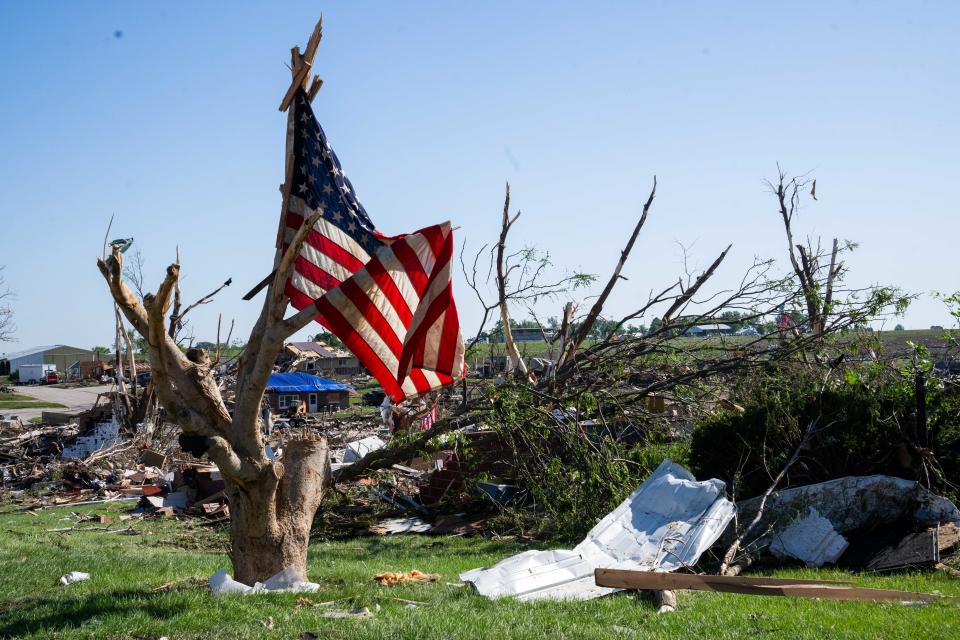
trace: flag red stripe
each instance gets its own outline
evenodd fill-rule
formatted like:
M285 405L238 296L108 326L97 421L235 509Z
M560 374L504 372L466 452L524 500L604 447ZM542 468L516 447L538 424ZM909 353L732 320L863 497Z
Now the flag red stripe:
M427 334L444 310L452 302L452 292L449 283L432 301L419 325L415 328L412 335L408 334L406 342L407 347L400 358L399 371L403 373L411 364L418 365L423 364L424 356L423 348Z
M403 399L403 395L395 376L368 344L334 306L325 297L318 300L317 305L326 322L325 323L335 335L343 341L344 345L354 353L363 364L380 383L386 393L390 394L394 399Z
M325 291L332 289L340 284L340 281L324 270L303 257L298 255L295 260L295 270L309 280Z
M455 340L441 340L439 346L436 364L437 369L445 371L449 371L453 369L457 348L457 344ZM443 336L456 335L459 329L459 322L455 306L449 305L445 310L444 322L442 332ZM452 302L452 293L450 299Z
M293 286L292 281L288 281L285 288L285 292L291 303L296 309L301 310L306 308L315 302L298 289ZM329 329L329 327L324 320L322 316L318 314L314 321Z
M406 275L410 280L418 297L422 297L428 283L428 278L419 259L405 239L391 245L391 248L405 270Z
M431 249L435 257L438 258L442 252L442 246L444 243L444 236L442 230L437 226L433 226L424 229L419 232L426 238Z
M406 301L398 288L394 280L377 257L374 257L366 266L367 272L379 287L393 307L401 321L404 325L408 327L412 319L412 312L409 308Z
M402 349L402 343L389 323L363 290L351 279L342 283L340 289L354 305L371 327L380 337L398 359Z
M351 272L355 272L363 267L363 262L347 250L329 238L319 233L315 230L311 230L308 234L306 242L338 263ZM304 221L303 217L292 211L288 211L287 227L297 230L301 227Z
M441 304L440 314L446 311L443 327L441 331L441 336L458 335L459 329L459 323L455 305L453 301L452 284L448 279L443 295L445 300ZM449 340L441 339L438 349L436 363L436 368L442 371L449 371L453 368L457 345L456 340ZM452 259L453 251L453 242L452 233L448 233L443 241L431 279L439 278L441 274L447 267ZM436 300L430 304L438 304ZM420 362L414 364L422 364L422 359Z
M419 393L422 393L430 390L431 386L424 374L422 370L415 368L410 371L409 376L415 387Z

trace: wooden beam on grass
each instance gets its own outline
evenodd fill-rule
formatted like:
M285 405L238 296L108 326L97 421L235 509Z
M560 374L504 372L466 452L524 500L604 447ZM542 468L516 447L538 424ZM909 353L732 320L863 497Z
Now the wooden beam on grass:
M734 576L697 575L599 568L595 570L595 581L597 586L636 590L676 590L681 589L767 596L783 596L840 600L893 601L933 601L945 598L960 602L960 599L932 594L860 587L845 582Z

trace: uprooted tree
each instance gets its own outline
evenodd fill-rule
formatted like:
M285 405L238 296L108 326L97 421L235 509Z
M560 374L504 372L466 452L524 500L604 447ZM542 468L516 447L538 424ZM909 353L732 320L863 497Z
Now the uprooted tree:
M182 350L176 339L178 311L168 326L167 318L172 306L179 306L180 259L167 268L166 276L155 293L143 293L141 302L125 281L121 248L114 245L111 256L98 260L98 266L122 315L147 342L154 387L169 419L182 428L181 446L195 455L206 455L221 469L231 510L231 558L237 580L251 584L290 566L305 572L309 531L330 479L328 449L325 439L295 439L285 443L282 459L270 460L266 456L259 418L262 397L275 360L286 339L312 322L318 313L313 305L285 318L289 302L283 290L309 232L323 212L316 212L304 223L287 249L278 255L275 272L271 276L262 308L238 363L234 406L229 412L214 377L210 356L202 349ZM293 82L287 96L310 83L310 67L321 37L322 22L317 24L302 55L298 46L291 51ZM307 93L314 98L321 83L315 75Z
M795 364L820 369L837 360L842 349L825 339L873 318L901 312L910 299L894 289L879 287L852 288L842 283L844 272L837 250L831 253L829 266L812 240L800 252L790 240L799 269L781 275L771 260L757 260L727 288L711 287L731 247L727 247L702 271L688 269L672 284L654 290L637 308L616 319L605 309L649 215L656 193L656 181L600 295L578 317L576 301L566 301L553 341L560 344L557 361L549 374L535 380L526 375L506 375L502 385L488 387L489 415L483 419L500 433L512 455L509 466L515 483L530 490L534 528L553 520L553 532L574 530L616 503L652 468L642 453L674 441L673 430L727 405L731 381ZM510 311L524 308L535 318L527 296L541 300L534 283L549 285L550 299L572 294L576 280L552 279L537 270L530 248L516 253L504 248L517 217L510 215L506 201L496 251L483 248L471 259L461 259L467 281L487 311L499 310L501 326L510 326ZM754 330L736 338L687 338L693 326L719 322L724 315L736 314L739 323ZM782 331L777 321L784 308L814 308L816 330ZM782 175L775 192L784 195L788 224L795 211L804 180L792 182ZM489 302L483 297L477 275L484 272L496 299ZM628 323L648 320L650 329L642 332L627 331ZM673 419L663 412L664 402L680 411ZM592 330L601 319L609 327L601 334ZM478 264L485 251L491 263L483 269ZM381 451L381 464L390 454ZM532 284L527 274L537 274Z

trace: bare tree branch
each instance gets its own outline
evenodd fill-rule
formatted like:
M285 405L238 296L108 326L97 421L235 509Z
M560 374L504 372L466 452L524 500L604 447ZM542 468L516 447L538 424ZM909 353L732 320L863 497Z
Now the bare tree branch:
M507 183L505 199L502 216L501 229L496 249L496 278L500 315L505 346L508 357L507 373L517 368L524 377L530 375L513 339L510 323L510 318L507 306L507 278L510 271L517 266L505 268L504 254L506 247L506 240L510 229L520 215L520 210L511 218L509 214L510 194L509 182Z
M622 251L618 262L606 285L577 331L570 339L566 349L562 352L559 364L575 354L589 334L594 324L602 312L604 304L618 281L621 277L621 273L638 236L647 219L649 211L656 194L657 181L655 175L650 193L643 207L641 215L626 245Z

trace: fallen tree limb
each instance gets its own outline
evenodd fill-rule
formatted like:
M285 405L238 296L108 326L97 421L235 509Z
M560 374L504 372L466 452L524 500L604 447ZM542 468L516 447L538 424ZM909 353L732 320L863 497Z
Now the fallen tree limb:
M481 415L488 410L474 408L444 420L438 421L432 428L413 440L404 443L397 446L386 447L370 452L358 461L333 473L333 482L346 482L368 474L372 471L389 467L402 461L414 457L420 452L426 450L431 440L436 437L476 423Z
M781 482L807 445L816 431L820 420L819 416L809 423L800 442L793 452L791 456L769 486L762 496L757 513L746 528L735 540L725 554L719 571L720 575L727 575L732 569L736 555L743 545L743 541L750 535L762 519L767 500L779 486Z

